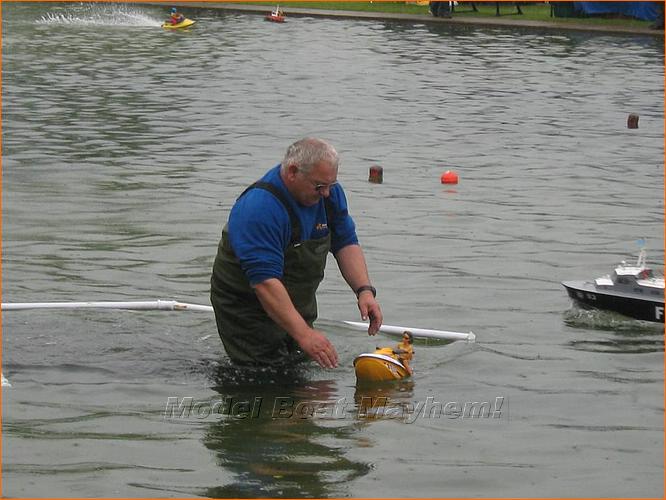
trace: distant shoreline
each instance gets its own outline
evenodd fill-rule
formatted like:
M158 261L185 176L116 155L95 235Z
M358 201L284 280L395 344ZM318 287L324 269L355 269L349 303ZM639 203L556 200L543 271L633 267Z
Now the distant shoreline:
M625 35L635 35L664 37L664 30L616 25L587 24L583 21L575 23L564 23L544 21L526 20L504 17L484 17L455 14L450 18L443 18L426 15L397 13L373 11L356 11L332 10L309 8L299 8L289 5L284 8L288 17L310 17L378 20L413 23L418 24L446 24L460 26L482 26L502 28L557 31L570 31ZM255 4L214 2L188 2L173 2L168 5L186 9L209 9L243 13L260 14L266 14L271 10L273 3L267 2L262 5ZM139 2L144 4L164 6L166 4L156 1Z

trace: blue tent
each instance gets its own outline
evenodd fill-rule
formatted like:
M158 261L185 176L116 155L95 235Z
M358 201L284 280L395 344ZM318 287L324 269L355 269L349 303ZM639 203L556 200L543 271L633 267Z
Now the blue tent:
M574 9L589 15L600 14L605 14L616 13L634 17L641 20L652 21L656 20L659 14L657 6L657 2L639 1L633 2L630 1L626 2L574 2Z

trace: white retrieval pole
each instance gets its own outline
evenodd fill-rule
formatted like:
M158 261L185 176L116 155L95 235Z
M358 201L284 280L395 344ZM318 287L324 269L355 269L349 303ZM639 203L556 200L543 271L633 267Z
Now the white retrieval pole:
M205 312L213 312L212 306L179 302L174 300L158 300L151 301L131 301L123 302L119 301L75 302L41 302L19 303L1 303L1 311L14 311L44 309L109 309L132 310L190 311ZM473 332L466 333L398 326L382 325L379 332L395 335L399 335L408 330L417 338L429 338L445 340L463 340L474 343L476 337ZM344 321L344 323L356 329L367 329L369 324L360 322Z
M40 309L111 309L134 310L157 310L180 311L194 311L213 312L212 306L184 303L179 302L172 300L158 300L154 301L131 301L127 302L113 301L85 302L45 302L23 303L2 303L1 309L4 311L10 311Z
M410 331L415 338L428 338L444 340L464 340L470 342L474 342L476 337L472 332L466 333L428 329L398 326L382 325L379 331L383 333L395 335L401 335L406 331ZM357 329L367 330L368 326L368 323L345 321L343 322Z
M112 309L148 311L146 310L213 312L213 306L178 302L174 300L158 300L151 301L125 301L53 302L7 303L1 303L1 311L15 311L45 309ZM465 340L469 342L475 342L475 334L471 332L465 333L387 325L381 325L380 332L388 334L399 335L408 330L417 338L431 338L445 340ZM344 321L344 323L356 329L367 330L368 323ZM2 387L11 387L10 382L1 374Z

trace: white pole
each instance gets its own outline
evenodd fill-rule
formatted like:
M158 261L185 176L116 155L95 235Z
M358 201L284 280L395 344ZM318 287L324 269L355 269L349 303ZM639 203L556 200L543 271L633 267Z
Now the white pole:
M383 325L380 328L380 332L389 334L400 335L406 331L411 332L415 338L431 338L445 340L465 340L469 342L474 342L476 337L473 332L465 333L417 328L399 326ZM343 322L357 329L367 330L368 326L368 323L345 321Z
M111 309L134 310L156 310L179 311L213 312L212 306L177 302L173 300L157 300L153 301L130 301L126 302L112 301L84 302L43 302L21 303L1 303L1 311L15 311L41 309ZM446 340L465 340L469 342L475 342L475 334L471 332L465 333L389 325L382 325L380 332L389 334L399 335L408 330L417 338L430 338ZM367 330L368 323L344 321L344 323L354 328Z
M89 302L45 302L23 303L2 303L1 308L4 311L12 311L36 309L112 309L135 310L159 310L182 311L194 311L213 312L212 306L184 303L171 300L157 300L155 301L139 301L123 302L111 301Z

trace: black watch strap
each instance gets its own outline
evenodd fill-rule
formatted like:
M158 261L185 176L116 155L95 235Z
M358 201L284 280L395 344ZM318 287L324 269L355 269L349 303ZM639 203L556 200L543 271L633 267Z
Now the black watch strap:
M370 291L373 295L375 298L377 293L376 288L370 285L364 285L355 290L356 297L357 296L358 298L360 294L364 291Z

